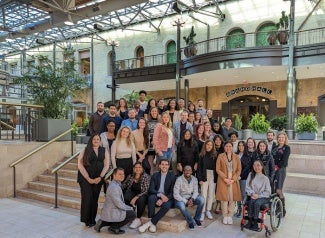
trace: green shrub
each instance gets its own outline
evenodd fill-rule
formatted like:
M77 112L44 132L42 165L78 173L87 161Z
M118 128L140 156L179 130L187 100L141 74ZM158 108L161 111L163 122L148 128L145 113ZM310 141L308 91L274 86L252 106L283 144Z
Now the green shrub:
M257 113L256 114L252 116L251 121L250 119L248 127L254 131L258 133L265 133L269 130L270 126L270 124L266 119L265 115Z
M276 130L281 131L285 130L286 126L287 126L288 118L285 114L284 116L277 116L273 117L270 121L270 124L271 128Z
M314 133L318 131L318 122L316 118L313 113L311 113L307 115L304 113L300 115L295 119L295 129L296 133L300 133L298 134L305 132Z
M242 119L242 115L238 114L235 116L234 124L234 128L238 131L242 129L242 124L243 126Z

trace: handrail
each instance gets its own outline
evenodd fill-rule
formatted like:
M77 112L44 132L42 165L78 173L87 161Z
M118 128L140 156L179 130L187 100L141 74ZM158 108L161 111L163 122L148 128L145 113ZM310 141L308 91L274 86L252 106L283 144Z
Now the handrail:
M78 156L81 152L80 150L79 152L77 152L73 155L69 157L69 158L59 165L53 169L52 170L51 172L52 174L55 173L63 167L73 159Z
M42 105L26 104L21 103L5 102L0 102L0 105L15 106L20 106L28 108L44 108L44 106Z
M71 128L66 131L62 133L56 137L47 142L39 147L35 149L26 155L22 157L16 161L11 164L10 163L10 167L14 167L15 166L27 158L34 154L42 149L55 141L64 136L73 130L72 128Z
M15 128L8 124L0 120L0 124L11 130L15 130Z

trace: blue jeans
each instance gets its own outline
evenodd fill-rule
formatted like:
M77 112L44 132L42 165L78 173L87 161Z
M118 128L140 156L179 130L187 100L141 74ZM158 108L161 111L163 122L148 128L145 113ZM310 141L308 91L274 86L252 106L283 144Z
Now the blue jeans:
M172 148L168 148L167 151L162 151L163 155L161 156L157 155L158 164L160 163L158 162L162 159L168 159L168 160L171 165L172 159Z
M175 199L175 207L179 209L180 209L188 224L195 224L195 222L192 217L190 213L188 211L186 207L186 204L182 201L176 201ZM193 205L197 205L197 207L194 218L195 220L199 220L201 216L205 200L204 199L202 196L198 196L193 202Z

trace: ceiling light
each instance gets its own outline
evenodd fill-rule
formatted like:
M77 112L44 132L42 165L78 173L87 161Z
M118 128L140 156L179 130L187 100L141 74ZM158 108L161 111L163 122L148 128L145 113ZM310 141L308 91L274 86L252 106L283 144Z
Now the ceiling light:
M74 25L74 21L73 23L72 18L70 14L69 13L67 19L64 23L69 26L70 26Z

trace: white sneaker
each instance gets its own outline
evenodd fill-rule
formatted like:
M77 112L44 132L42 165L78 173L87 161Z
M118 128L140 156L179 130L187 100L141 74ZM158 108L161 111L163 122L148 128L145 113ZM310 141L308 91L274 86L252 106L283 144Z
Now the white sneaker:
M206 211L206 215L208 219L212 220L213 218L213 217L210 211Z
M205 217L204 213L202 213L200 219L201 222L204 221L204 217Z
M157 230L156 225L152 224L149 226L149 231L152 233L156 233Z
M224 217L223 220L223 224L227 225L228 223L228 217Z
M140 233L144 233L152 224L151 221L148 222L142 225L138 228L138 230Z
M231 225L233 224L233 220L232 217L228 217L228 224Z
M137 218L133 220L129 227L132 229L136 229L137 228L142 224L140 219L138 218Z

